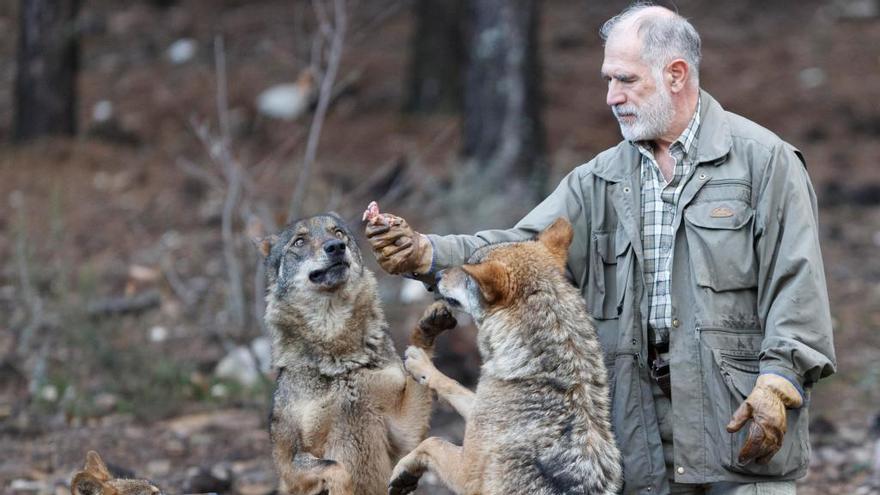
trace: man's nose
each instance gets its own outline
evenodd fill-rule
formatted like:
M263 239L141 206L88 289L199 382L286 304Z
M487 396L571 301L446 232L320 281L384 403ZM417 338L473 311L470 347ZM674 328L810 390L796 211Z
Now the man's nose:
M608 83L608 89L606 97L606 102L608 106L612 106L621 104L625 102L626 100L624 93L620 90L618 84L613 80Z
M338 239L332 239L327 241L323 244L323 248L326 254L331 256L336 255L340 255L344 253L346 247L345 243Z

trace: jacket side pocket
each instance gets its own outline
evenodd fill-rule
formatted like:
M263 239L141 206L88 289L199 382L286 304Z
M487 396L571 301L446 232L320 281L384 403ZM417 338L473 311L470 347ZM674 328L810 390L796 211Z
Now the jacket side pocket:
M731 434L726 432L726 421L723 416L720 426L730 438L730 448L722 451L721 461L724 468L741 474L783 477L805 468L808 457L809 447L805 447L799 440L806 437L807 432L797 430L807 428L806 407L794 410L787 410L787 431L781 448L766 465L757 464L753 461L745 465L738 461L739 451L745 443L749 429L748 422L740 431ZM753 390L759 374L759 362L757 353L748 351L713 349L713 354L721 376L727 387L728 392L729 410L727 420Z

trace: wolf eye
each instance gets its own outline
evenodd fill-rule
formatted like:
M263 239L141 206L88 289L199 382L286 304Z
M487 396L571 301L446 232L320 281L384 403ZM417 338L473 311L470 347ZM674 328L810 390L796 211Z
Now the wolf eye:
M344 231L340 229L336 229L334 233L335 236L340 239L344 239L345 235Z
M305 244L305 240L302 238L298 238L294 241L293 245L296 247L301 247Z

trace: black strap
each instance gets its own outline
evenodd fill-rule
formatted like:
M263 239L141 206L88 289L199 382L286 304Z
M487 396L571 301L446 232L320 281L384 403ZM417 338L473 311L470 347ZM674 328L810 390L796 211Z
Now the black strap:
M668 360L661 357L659 353L668 352L668 342L657 346L652 344L648 346L648 351L651 377L655 380L666 397L671 399L670 365Z

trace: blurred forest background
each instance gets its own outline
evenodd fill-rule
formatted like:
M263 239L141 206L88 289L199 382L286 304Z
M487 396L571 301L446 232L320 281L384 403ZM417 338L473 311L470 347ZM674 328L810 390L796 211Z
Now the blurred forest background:
M250 239L277 230L289 218L329 210L339 211L359 231L360 213L371 199L424 232L457 233L511 225L574 167L621 140L605 100L598 26L627 5L627 1L519 0L0 0L0 444L0 493L69 493L66 484L88 448L175 493L212 492L263 495L276 486L265 425L272 378L261 320L264 273ZM880 3L876 0L676 1L675 6L696 25L703 38L702 84L722 105L773 130L805 152L821 209L821 233L834 319L839 373L816 387L812 403L813 466L799 493L880 493L880 173ZM422 288L378 272L384 304L399 348L429 299ZM465 324L440 340L439 368L471 385L479 372L473 326ZM433 433L460 441L463 425L445 404L438 404ZM425 479L418 493L444 493L435 480Z

